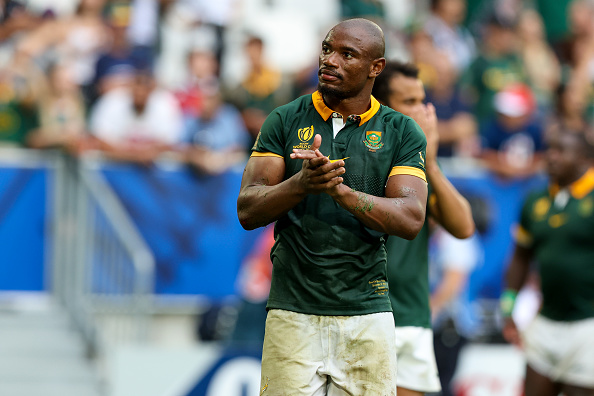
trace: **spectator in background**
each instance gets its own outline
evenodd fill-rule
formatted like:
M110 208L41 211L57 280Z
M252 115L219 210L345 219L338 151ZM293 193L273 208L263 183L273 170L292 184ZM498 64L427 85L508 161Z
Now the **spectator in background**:
M486 166L498 176L510 179L531 177L542 169L542 154L544 149L543 138L543 127L541 121L535 117L536 102L530 88L523 84L513 84L496 94L494 99L496 113L495 117L483 123L481 135L483 143L482 157Z
M29 54L17 48L11 62L5 67L0 69L0 143L8 145L24 146L29 132L37 128L39 124L38 104L41 93L45 87L46 81L41 69L36 66Z
M88 100L92 104L98 97L107 93L112 90L122 87L127 87L131 84L135 74L135 69L140 68L152 68L153 60L144 49L137 50L131 43L128 38L128 31L131 13L130 4L119 1L115 1L107 6L106 13L105 22L109 28L111 42L107 49L98 57L95 67L95 74L93 84L95 91Z
M230 168L246 161L250 142L250 136L246 129L239 111L231 105L223 102L222 96L217 84L207 87L203 87L202 96L202 110L198 117L187 117L186 121L185 134L188 145L185 152L185 157L189 165L201 173L216 175L224 172Z
M86 133L86 122L84 100L81 92L74 79L74 75L71 64L59 63L52 66L48 71L48 89L39 97L40 124L39 128L31 132L27 138L28 146L34 148L45 148L58 147L63 148L72 153L77 153L82 147Z
M33 14L26 9L26 7L22 1L8 0L0 0L0 43L2 43L14 36L15 34L28 31L32 29L40 23L41 19L40 17Z
M519 41L519 53L526 70L527 80L531 87L535 95L540 115L549 110L554 95L554 91L560 82L561 78L561 71L560 64L553 50L546 40L544 29L544 24L540 15L533 9L526 9L520 14L517 29Z
M451 63L446 53L436 48L430 35L424 29L413 29L409 39L409 48L412 59L414 63L419 68L419 77L423 83L424 87L429 90L436 84L442 75L454 76L456 73L454 67Z
M245 47L248 57L250 65L248 74L238 87L230 92L228 98L232 102L241 110L245 124L253 139L255 139L260 130L262 124L270 112L275 108L288 102L291 91L289 86L285 82L281 72L275 68L267 64L264 55L264 42L260 37L250 36L247 41Z
M103 19L103 11L107 0L80 0L74 15L68 16L47 21L40 25L24 38L21 44L33 56L41 58L47 58L54 62L65 62L69 64L72 81L82 87L87 93L93 80L95 72L95 64L100 53L107 48L110 37L110 32Z
M564 79L571 88L576 91L575 94L581 96L585 102L585 113L588 122L594 122L594 97L592 86L594 83L594 3L584 0L575 0L571 3L569 17L571 22L572 34L566 44L566 51L568 55L565 65Z
M564 14L568 21L569 33L564 39L555 43L554 49L562 65L566 67L573 68L577 67L581 60L586 56L590 55L589 50L594 40L594 7L589 0L572 0L567 7L567 13Z
M495 94L511 83L524 82L525 78L524 67L516 52L517 39L515 35L515 22L497 15L493 14L484 28L482 39L482 46L477 57L462 78L463 94L467 96L473 107L473 112L477 118L479 125L496 114L493 103Z
M581 87L575 87L573 83L560 83L555 92L554 103L552 110L548 116L547 131L555 128L559 128L561 125L573 130L582 130L586 128L587 124L585 116L587 101L583 94Z
M458 156L465 157L471 157L480 154L480 143L478 137L478 127L474 116L471 111L470 105L466 102L457 83L455 71L451 69L444 69L440 75L434 82L430 89L427 89L426 101L433 104L436 110L436 114L438 121L439 142L438 157L445 157Z
M222 56L225 50L225 34L229 25L233 20L239 4L239 0L219 0L215 1L207 0L177 0L177 5L181 11L186 13L186 17L192 20L193 33L200 37L205 38L212 42L211 47L218 63L222 62Z
M524 388L525 396L556 396L561 393L568 396L594 395L594 306L594 227L594 169L592 165L593 146L585 133L562 128L548 135L547 168L550 179L549 187L533 193L524 203L515 237L515 248L506 276L507 287L501 297L501 310L505 320L503 334L507 341L522 348L527 361ZM533 261L538 264L542 305L539 313L522 333L518 331L512 315L517 293L526 282Z
M189 78L183 86L174 93L179 101L183 112L185 116L196 117L201 114L204 98L205 90L210 90L219 84L218 73L219 65L213 52L209 50L201 48L195 48L188 53L188 64Z
M91 133L101 142L101 147L109 157L120 160L149 164L165 151L172 150L182 142L183 120L181 110L173 94L157 86L152 72L146 69L137 69L134 75L131 88L123 87L111 90L100 97L91 110L89 125Z
M443 51L456 72L456 76L460 75L470 64L476 55L476 50L474 40L470 32L460 23L464 20L466 12L466 0L431 0L430 8L432 12L424 25L424 30L430 35L434 45L438 50Z

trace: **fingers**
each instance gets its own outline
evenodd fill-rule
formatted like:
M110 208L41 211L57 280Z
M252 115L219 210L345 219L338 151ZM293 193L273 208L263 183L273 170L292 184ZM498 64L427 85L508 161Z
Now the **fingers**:
M331 162L328 157L322 156L320 157L315 157L307 161L304 161L306 167L311 168L315 168L329 164L336 164L336 162Z
M290 156L293 159L310 159L318 157L324 157L322 153L319 150L322 140L321 135L317 134L314 137L314 141L309 150L305 150L299 149L294 149Z
M307 192L316 194L336 186L344 181L342 177L341 177L346 171L344 167L344 161L340 160L340 161L331 162L325 157L321 158L317 158L309 161L304 161L303 167L301 172L301 180ZM308 162L315 164L323 160L327 161L322 164L314 166L309 166L305 163Z
M316 134L314 137L314 141L310 148L310 150L314 152L320 148L321 146L322 139L320 134Z
M301 159L305 160L324 157L319 150L314 151L308 150L304 150L294 149L294 152L289 155L293 159Z
M322 174L332 172L336 172L341 169L344 171L345 170L344 166L345 164L343 160L336 161L331 163L326 157L322 158L317 158L309 161L313 166L315 168L314 172L317 174ZM317 166L316 167L315 163L323 159L328 160Z

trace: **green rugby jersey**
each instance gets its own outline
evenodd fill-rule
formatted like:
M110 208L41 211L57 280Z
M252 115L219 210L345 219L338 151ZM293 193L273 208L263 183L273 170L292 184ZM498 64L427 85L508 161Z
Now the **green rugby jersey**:
M267 307L320 315L355 315L391 311L386 272L385 234L366 227L352 214L341 207L327 194L309 195L275 224L275 243L272 249L273 275ZM363 114L348 119L344 127L334 138L333 124L334 111L326 106L319 92L301 97L292 102L273 111L264 123L253 149L252 156L277 156L285 159L285 180L301 170L303 161L289 158L294 149L309 149L316 133L322 136L321 152L332 160L345 159L344 183L353 189L377 196L384 196L386 182L391 175L400 174L414 175L425 180L424 163L426 141L423 133L414 120L378 103L375 98L371 98L371 108Z
M429 300L429 282L428 265L429 259L428 254L430 233L427 219L418 235L412 240L406 240L392 235L386 241L388 270L389 291L396 327L413 326L418 327L431 328L431 316ZM427 218L429 214L429 206L427 206ZM431 191L429 183L429 196Z
M539 267L543 300L541 314L553 320L562 321L571 321L594 317L594 168L593 167L569 187L568 201L555 204L555 195L559 202L558 187L553 186L548 190L532 194L527 199L522 210L520 223L516 235L518 245L534 249L534 256Z

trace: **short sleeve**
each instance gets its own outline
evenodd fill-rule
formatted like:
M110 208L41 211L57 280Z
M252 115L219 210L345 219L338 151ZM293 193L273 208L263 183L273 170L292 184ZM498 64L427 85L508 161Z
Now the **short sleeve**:
M520 221L513 230L514 234L513 236L515 241L517 245L528 248L532 246L533 242L533 239L531 231L531 214L534 201L531 198L525 201L522 207L520 215Z
M420 178L426 181L425 168L426 142L426 138L420 127L412 118L408 118L404 125L403 135L400 149L393 160L392 169L389 176L400 174L409 174Z
M275 109L267 118L263 124L254 144L252 148L252 156L279 156L284 158L285 138L284 138L282 117L279 111Z

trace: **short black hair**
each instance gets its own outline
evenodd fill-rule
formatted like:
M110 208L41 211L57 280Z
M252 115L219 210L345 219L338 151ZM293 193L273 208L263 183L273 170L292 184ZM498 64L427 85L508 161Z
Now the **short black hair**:
M417 79L419 75L419 68L414 63L395 61L388 61L384 69L380 75L376 77L372 91L372 94L380 103L387 104L390 93L389 81L395 76L400 75L411 78Z

